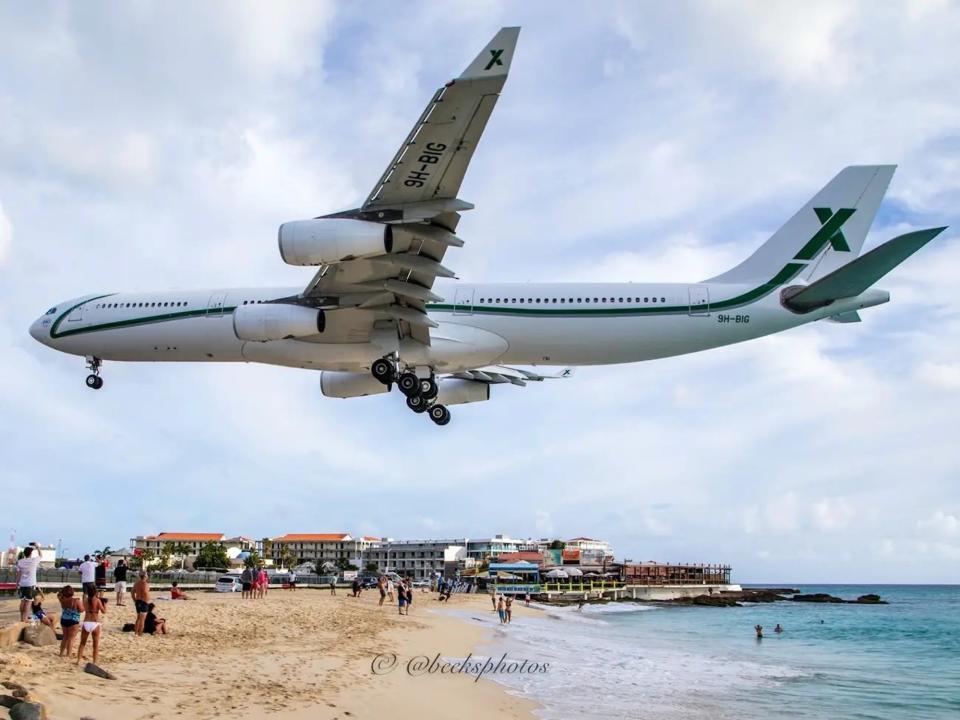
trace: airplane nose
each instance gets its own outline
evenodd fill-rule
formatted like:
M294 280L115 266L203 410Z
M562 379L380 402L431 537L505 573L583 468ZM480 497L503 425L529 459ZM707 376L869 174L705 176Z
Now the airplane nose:
M48 334L46 328L42 326L43 318L39 318L33 322L29 329L29 334L36 340L46 345L46 341L48 338Z

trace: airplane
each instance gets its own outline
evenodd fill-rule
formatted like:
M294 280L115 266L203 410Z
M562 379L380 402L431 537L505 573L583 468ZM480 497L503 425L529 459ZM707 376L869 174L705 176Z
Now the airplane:
M320 370L323 396L349 398L389 393L396 384L410 409L443 426L450 422L449 406L489 400L491 385L516 385L571 376L573 367L635 362L690 353L750 340L817 321L858 322L860 310L888 302L889 293L871 286L946 228L908 232L860 255L864 240L895 170L893 165L849 166L840 172L745 261L718 276L692 283L462 283L445 263L446 251L465 245L455 232L462 213L474 207L457 196L470 161L507 78L519 34L519 27L503 27L459 76L438 89L361 207L279 225L279 253L286 264L317 268L307 287L206 289L190 291L96 293L58 303L32 324L28 332L45 346L87 358L89 388L102 388L101 366L104 361L159 362L251 362Z

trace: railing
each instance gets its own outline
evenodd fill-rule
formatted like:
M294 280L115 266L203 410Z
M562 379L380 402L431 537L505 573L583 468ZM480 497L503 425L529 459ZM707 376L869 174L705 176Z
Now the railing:
M551 582L543 583L542 588L542 592L591 592L623 589L623 583L611 580L589 581L557 582Z
M213 572L209 571L204 572L169 570L167 571L148 571L150 582L163 584L175 581L183 585L192 585L215 584L218 578L226 574L238 574L237 569L232 572L222 571ZM37 572L37 583L50 583L79 585L81 581L80 573L77 569L49 568L39 568ZM329 585L330 581L339 582L337 575L323 575L296 573L297 585ZM1 568L0 573L0 584L14 583L16 576L14 568ZM277 574L267 573L271 585L281 585L287 582L289 576L285 573ZM128 587L137 579L139 571L131 568L128 571ZM107 585L113 586L113 568L107 572Z

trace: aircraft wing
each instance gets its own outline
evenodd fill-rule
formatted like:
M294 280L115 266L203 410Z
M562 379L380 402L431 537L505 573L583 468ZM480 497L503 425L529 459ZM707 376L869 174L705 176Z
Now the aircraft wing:
M454 234L461 212L474 206L457 198L467 167L505 82L518 39L519 27L503 27L459 76L437 90L361 207L323 217L359 219L390 224L393 235L393 253L322 266L302 296L320 300L324 307L365 309L369 315L369 329L395 324L400 338L409 337L429 345L429 329L437 324L426 315L426 304L443 299L431 291L436 277L454 277L455 273L441 263L448 247L460 247L464 243Z

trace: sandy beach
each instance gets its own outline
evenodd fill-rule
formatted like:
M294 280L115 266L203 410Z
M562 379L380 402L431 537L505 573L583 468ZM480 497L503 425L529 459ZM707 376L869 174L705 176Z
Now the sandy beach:
M357 600L344 588L332 597L327 590L300 589L294 592L274 588L263 600L242 600L238 594L191 592L189 601L157 601L157 615L168 620L170 635L137 637L120 629L135 618L131 600L123 609L108 605L99 665L117 676L114 681L99 679L57 656L57 647L34 647L24 644L0 650L0 678L21 683L46 705L52 719L139 720L177 716L193 718L256 718L271 717L324 719L381 717L480 718L533 718L533 704L508 694L498 683L465 674L430 672L415 676L406 671L406 661L415 656L462 658L483 643L489 630L449 610L492 614L488 596L454 596L449 604L437 602L435 593L418 593L410 616L399 616L395 605L378 606L379 594L367 591ZM391 667L391 655L398 657L393 671L375 674L370 666L377 655L386 654L381 667ZM0 605L4 620L12 615L16 600L4 599ZM517 606L513 623L522 623L526 610ZM57 602L51 597L45 605L54 610ZM89 644L84 659L91 659Z

